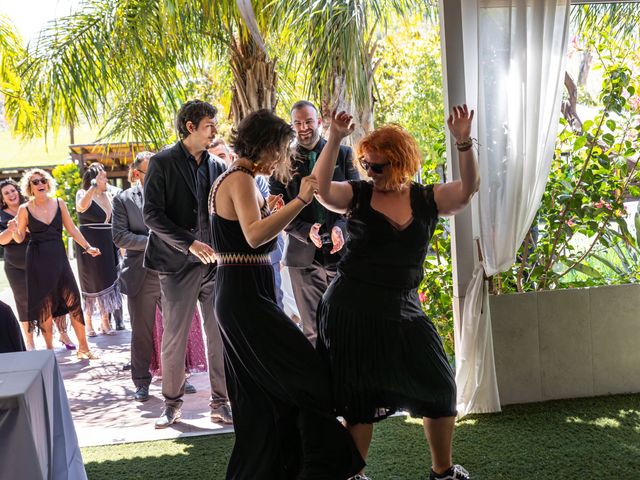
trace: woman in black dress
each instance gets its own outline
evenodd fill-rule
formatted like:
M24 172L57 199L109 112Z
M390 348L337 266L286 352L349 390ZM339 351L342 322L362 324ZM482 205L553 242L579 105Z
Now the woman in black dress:
M314 170L319 182L319 196L327 208L347 215L348 242L336 276L321 301L318 310L318 350L331 368L335 409L345 420L361 453L366 459L374 424L401 409L423 419L425 434L430 447L432 462L430 479L469 480L468 472L452 462L452 438L456 413L455 380L435 328L420 307L417 289L423 277L422 268L429 242L440 215L452 215L464 208L480 184L470 136L473 114L465 106L455 108L448 120L449 129L456 140L459 152L461 180L438 185L423 186L412 181L420 167L420 151L414 139L399 126L380 127L362 139L357 148L359 164L370 180L343 182L331 181L341 139L354 130L350 116L343 112L333 116L329 138Z
M261 109L242 120L233 139L234 149L239 157L217 181L211 190L209 207L211 216L213 244L217 259L216 292L216 311L224 340L226 380L233 412L236 441L225 478L236 480L346 479L357 473L364 464L345 428L336 420L331 408L331 385L327 370L317 353L299 329L276 304L274 277L269 254L275 247L278 233L312 200L316 182L312 177L303 178L299 197L272 214L255 183L254 175L269 175L276 169L288 171L288 148L294 134L289 125L269 111Z
M83 255L80 247L76 246L79 279L84 305L87 334L92 337L96 335L92 322L92 315L95 311L101 315L101 333L108 335L116 334L110 325L110 314L121 308L122 302L117 280L118 274L117 252L113 241L111 225L112 199L108 189L107 176L101 163L96 162L90 165L83 175L82 188L76 194L76 210L78 214L79 229L87 240L93 245L100 249L103 254L98 257Z
M17 243L24 242L28 228L30 235L26 256L28 315L29 322L42 331L48 349L52 349L52 320L70 313L71 323L79 343L77 354L79 359L92 359L97 358L89 349L85 333L81 304L80 294L67 257L62 237L63 226L75 241L84 247L84 254L92 256L100 256L100 250L90 245L74 224L64 202L50 196L50 192L55 191L55 181L45 170L33 169L25 173L21 182L23 195L29 198L28 202L20 206L15 220L9 223L13 224L17 221L17 229L13 235Z
M13 180L9 179L0 182L0 243L4 248L4 270L13 293L18 314L18 317L25 341L27 350L34 350L33 332L29 328L27 313L27 292L25 262L27 242L17 243L13 238L13 232L17 231L17 225L14 221L9 229L9 222L16 217L19 206L28 200L20 194L19 185Z

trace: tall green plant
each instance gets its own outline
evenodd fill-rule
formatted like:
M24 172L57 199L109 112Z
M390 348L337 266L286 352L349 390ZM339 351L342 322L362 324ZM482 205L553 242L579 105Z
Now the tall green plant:
M603 74L602 89L598 99L601 108L594 119L585 121L577 131L563 118L548 183L537 218L519 253L519 261L510 272L497 279L498 291L522 291L597 285L637 281L638 265L628 265L616 275L614 270L603 268L616 260L608 255L613 253L628 264L638 259L631 254L625 255L624 251L633 252L638 248L637 238L628 229L624 204L625 198L640 198L640 172L636 165L640 158L638 139L640 131L640 99L637 94L640 82L627 55L631 50L625 42L621 44L609 35L608 29L603 29L591 42Z

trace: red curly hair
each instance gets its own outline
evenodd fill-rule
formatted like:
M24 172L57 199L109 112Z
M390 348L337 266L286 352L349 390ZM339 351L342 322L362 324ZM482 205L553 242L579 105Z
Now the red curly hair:
M390 124L376 129L364 137L358 144L356 148L357 159L361 159L365 154L374 152L386 158L390 163L391 174L388 184L390 188L397 190L409 184L420 168L421 162L421 155L419 147L416 141L404 128L396 124ZM361 168L358 161L358 168Z

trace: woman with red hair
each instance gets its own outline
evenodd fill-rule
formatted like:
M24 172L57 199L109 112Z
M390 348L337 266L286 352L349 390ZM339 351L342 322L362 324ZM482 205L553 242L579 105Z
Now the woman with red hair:
M332 115L329 139L313 171L318 180L320 200L328 209L347 214L348 240L345 253L338 267L338 273L318 306L318 349L330 366L333 379L334 406L337 414L343 416L362 456L366 459L374 424L400 410L408 410L412 416L423 417L424 431L430 447L432 463L430 479L469 480L468 471L452 462L452 439L456 413L455 380L436 330L420 307L417 289L423 277L422 268L430 239L440 216L455 214L466 206L480 183L470 135L473 113L465 105L455 107L447 122L459 150L460 180L438 185L420 185L412 180L420 169L421 157L418 145L408 132L396 125L384 126L367 135L357 146L358 163L369 180L337 182L331 180L341 139L353 132L352 118L344 112ZM367 479L362 472L355 478Z

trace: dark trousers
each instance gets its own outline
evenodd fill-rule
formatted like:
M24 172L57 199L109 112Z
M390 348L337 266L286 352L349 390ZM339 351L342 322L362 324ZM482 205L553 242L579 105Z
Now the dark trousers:
M215 268L204 264L188 262L179 272L159 275L162 294L163 332L161 358L163 371L162 390L166 405L179 408L182 404L182 397L184 393L185 369L185 356L188 337L196 306L196 302L200 302L207 343L208 366L211 388L211 406L228 401L224 372L223 347L221 335L214 309Z
M303 332L315 348L317 337L316 311L321 298L336 274L335 268L328 269L315 260L310 266L300 268L288 267L292 285L293 293L302 323Z
M133 382L137 388L150 385L152 378L149 370L153 349L153 334L155 319L156 306L160 303L161 295L160 282L157 274L148 272L140 289L135 296L127 295L128 307L131 323L131 373Z

